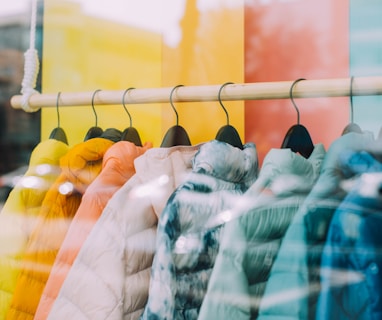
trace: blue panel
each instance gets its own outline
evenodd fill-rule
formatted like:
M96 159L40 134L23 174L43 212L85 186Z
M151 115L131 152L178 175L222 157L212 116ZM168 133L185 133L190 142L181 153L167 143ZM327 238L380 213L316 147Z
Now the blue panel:
M365 76L382 75L382 0L350 0L350 74L353 76ZM354 97L354 121L360 125L362 129L372 131L377 135L382 125L382 96L371 96L369 97Z

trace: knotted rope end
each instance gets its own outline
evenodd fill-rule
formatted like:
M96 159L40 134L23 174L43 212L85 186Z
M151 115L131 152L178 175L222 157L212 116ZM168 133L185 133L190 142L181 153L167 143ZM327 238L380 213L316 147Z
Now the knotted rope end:
M39 69L39 62L37 50L30 48L24 54L25 59L24 70L24 77L22 83L21 94L22 92L21 105L22 109L27 112L34 112L40 109L38 108L32 108L29 104L30 97L34 94L39 93L38 91L34 89L36 86Z

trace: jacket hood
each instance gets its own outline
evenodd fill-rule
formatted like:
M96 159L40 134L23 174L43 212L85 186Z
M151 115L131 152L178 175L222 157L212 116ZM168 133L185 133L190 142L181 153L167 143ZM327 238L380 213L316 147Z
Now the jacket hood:
M53 139L49 139L39 143L34 149L31 154L29 165L34 166L41 164L50 164L57 165L58 161L57 160L67 153L69 149L68 145L60 141Z
M15 188L20 190L20 195L23 202L30 208L32 208L40 206L46 193L59 175L61 171L59 165L60 158L64 156L69 151L69 146L62 142L54 139L50 139L40 142L32 151L29 164L28 169L24 175L19 181Z
M138 146L131 142L127 141L120 141L117 142L107 150L103 158L102 171L106 170L112 172L116 172L126 179L130 178L131 172L135 172L134 164L134 160L146 152L147 150L152 148L152 143L150 142L145 143L142 147Z
M166 148L152 148L139 157L135 159L134 164L136 173L140 175L144 182L148 182L152 180L153 177L157 177L159 172L162 177L168 174L175 174L176 178L175 184L180 184L184 179L184 173L186 168L189 169L192 167L192 159L201 146L199 144L194 146L177 146ZM178 176L179 172L181 176Z
M28 169L25 175L32 175L39 176L52 174L56 177L61 171L59 165L60 160L70 149L68 145L60 141L53 139L49 139L39 143L34 149L31 154Z
M260 171L259 177L252 189L257 192L259 192L264 188L268 188L275 194L279 195L298 192L309 192L313 187L318 178L322 164L325 158L326 152L322 144L316 144L312 153L309 158L305 158L289 149L272 149L269 151L264 159L262 167Z
M73 185L75 190L83 194L87 188L94 180L101 171L103 158L106 152L114 143L113 141L102 138L93 138L78 144L69 150L67 154L60 159L60 166L64 175Z
M222 180L245 185L246 189L256 180L258 172L258 158L256 148L253 143L249 143L245 144L243 150L232 146L230 144L216 140L213 140L200 147L193 160L193 172L198 172L205 173L214 177Z
M321 181L316 185L312 196L319 197L329 195L333 195L344 192L340 190L341 183L348 174L343 169L343 164L340 156L352 151L357 151L364 150L369 147L373 147L376 143L372 133L368 132L359 133L351 132L336 139L330 146L323 162L319 180Z
M345 177L350 177L347 179L345 178L341 183L341 187L348 192L356 189L360 195L364 197L375 198L380 198L380 194L382 173L382 163L376 159L373 155L366 151L347 151L340 155L341 168L344 173Z
M327 157L326 157L322 167L322 171L330 170L330 169L338 167L340 162L340 155L345 152L352 151L358 151L365 150L369 147L371 147L376 144L376 142L372 133L365 131L367 132L360 133L352 132L345 134L334 141L329 147Z
M192 159L201 146L199 144L194 146L176 146L168 148L153 148L148 150L134 161L136 175L140 177L141 183L139 187L135 189L133 193L146 194L150 199L155 212L156 216L159 217L167 203L168 197L176 187L185 181L187 175L191 172L192 166Z

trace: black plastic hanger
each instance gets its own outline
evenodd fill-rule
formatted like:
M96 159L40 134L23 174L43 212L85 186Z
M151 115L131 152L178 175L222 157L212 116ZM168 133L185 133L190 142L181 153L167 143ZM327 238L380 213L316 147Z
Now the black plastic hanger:
M94 99L97 92L102 91L98 89L93 94L91 103L92 107L95 117L96 123L95 121L95 126L91 127L86 134L84 141L86 141L93 138L99 137L102 135L103 131L103 129L99 127L98 126L98 118L97 114L95 110L94 103Z
M314 149L314 145L312 141L311 137L308 131L304 126L300 124L300 116L299 111L294 101L293 96L293 88L297 82L306 79L301 78L294 81L290 89L290 97L291 101L297 112L297 124L292 126L287 132L284 138L281 148L290 148L294 152L299 153L306 158L309 158Z
M350 132L362 133L362 130L358 124L354 123L353 118L354 118L353 107L353 82L354 78L352 75L350 82L350 95L349 93L350 101L350 123L347 125L345 127L342 132L342 136L343 135Z
M191 144L190 139L186 131L183 127L179 125L179 117L177 112L173 104L173 100L172 97L175 90L184 85L177 85L171 90L170 97L170 102L171 106L175 113L176 117L176 125L170 128L166 133L162 141L161 146L162 147L170 147L180 145L185 145L190 146Z
M68 142L66 134L63 128L60 127L60 123L59 104L59 100L61 93L62 92L58 92L56 103L56 107L58 123L57 127L53 129L49 137L49 139L54 139L66 143L64 144L68 144Z
M99 137L107 139L112 141L115 142L121 141L122 132L119 130L115 128L108 128L104 130Z
M234 84L231 82L227 82L220 87L218 94L218 100L226 115L227 120L227 124L220 128L215 138L215 139L220 141L225 142L233 146L238 148L243 149L243 144L241 140L240 136L236 129L231 125L229 123L229 115L225 107L222 102L221 97L221 93L224 87L229 84Z
M139 133L138 133L137 129L132 126L132 118L129 112L126 107L125 102L125 95L131 90L135 88L128 88L124 93L122 99L122 104L125 110L129 117L130 121L130 126L123 131L121 136L121 140L125 141L129 141L133 143L137 146L142 146L142 144Z

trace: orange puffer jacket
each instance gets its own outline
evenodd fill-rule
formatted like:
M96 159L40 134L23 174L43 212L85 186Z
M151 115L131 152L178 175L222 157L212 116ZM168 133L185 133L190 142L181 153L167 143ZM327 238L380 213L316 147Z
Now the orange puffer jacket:
M70 223L80 204L82 196L88 187L100 173L104 154L115 142L102 138L93 138L77 145L69 150L67 154L60 159L60 165L62 172L47 193L42 205L38 222L30 237L22 262L22 268L19 275L10 308L5 319L17 320L22 319L33 319L43 290L58 251L69 227Z
M152 143L146 143L143 147L139 147L128 141L121 141L114 144L106 153L104 157L102 172L99 175L89 187L83 196L79 209L75 215L65 238L58 253L40 301L35 317L35 319L46 319L53 303L77 255L96 221L97 221L108 201L117 190L128 180L135 174L134 160L141 155L147 150L152 147Z

